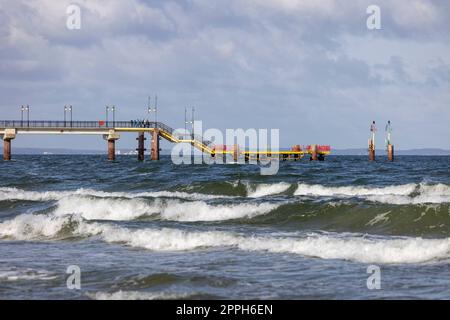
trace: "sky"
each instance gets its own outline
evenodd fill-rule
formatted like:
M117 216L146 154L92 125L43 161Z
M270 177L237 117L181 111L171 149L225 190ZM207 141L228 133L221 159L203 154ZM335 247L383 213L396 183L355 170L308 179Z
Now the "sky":
M148 95L158 95L158 119L175 128L184 127L184 108L194 106L197 120L202 120L204 129L269 128L280 129L280 146L302 145L314 143L330 145L334 148L365 148L370 135L369 127L372 120L376 120L379 128L378 141L384 140L384 124L390 119L393 125L393 141L397 149L424 148L450 148L450 1L398 0L394 1L332 0L197 0L176 1L111 0L0 0L0 119L20 119L20 105L31 104L31 119L63 120L63 105L73 104L74 120L101 120L105 118L105 105L117 106L116 119L125 120L149 117L146 106ZM107 148L101 137L33 136L19 136L13 143L15 147L33 147L95 149ZM72 4L78 5L81 11L81 29L67 29L67 7ZM366 11L369 4L380 7L381 29L368 29L366 21L370 15ZM135 134L122 135L118 148L135 148Z

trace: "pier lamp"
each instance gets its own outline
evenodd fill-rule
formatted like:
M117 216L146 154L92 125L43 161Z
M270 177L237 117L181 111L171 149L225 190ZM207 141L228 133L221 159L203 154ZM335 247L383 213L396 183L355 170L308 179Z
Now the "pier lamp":
M30 106L28 105L24 106L22 106L23 108L23 112L26 111L27 113L27 125L29 128L30 124Z
M108 106L105 107L106 111L106 125L108 128L109 124L109 111L113 112L112 113L113 119L113 126L115 126L115 113L116 109L115 105L111 106L106 105Z
M111 108L113 116L113 127L115 127L115 114L116 108L114 104Z
M21 108L21 126L23 126L24 116L25 107L22 105Z
M188 121L187 118L187 109L185 106L185 134L186 136L187 129L187 125L190 124L191 126L191 131L192 129L191 135L192 140L194 136L194 118L195 108L193 107L191 107L191 121Z
M150 115L153 111L155 114L155 128L157 124L157 95L155 95L155 104L153 108L151 105L151 97L148 98L148 112Z
M66 115L68 110L68 106L66 104L64 107L64 127L66 127L67 117Z
M73 109L72 105L69 105L67 110L70 112L70 122L72 128L73 125Z

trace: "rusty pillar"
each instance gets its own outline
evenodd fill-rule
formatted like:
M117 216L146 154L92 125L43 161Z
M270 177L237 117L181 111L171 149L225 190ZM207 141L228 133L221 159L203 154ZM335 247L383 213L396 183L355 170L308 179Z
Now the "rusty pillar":
M152 131L151 151L151 160L152 160L156 161L160 159L160 146L159 129L156 129Z
M375 146L372 139L369 139L369 146L368 150L369 154L369 161L375 161Z
M109 139L108 142L108 160L110 161L114 161L116 157L115 150L115 139Z
M4 139L4 143L3 152L4 153L3 157L4 161L10 161L11 159L11 139Z
M389 144L387 148L388 160L389 161L394 161L394 146L390 144Z
M300 145L296 145L292 146L292 151L296 152L300 152L301 150L301 149ZM296 161L300 159L300 154L295 154L293 155L294 161Z
M135 139L138 141L138 148L136 149L138 152L138 161L144 161L145 157L144 155L146 150L145 147L145 141L146 139L144 135L144 132L139 132L138 136L139 137Z
M313 161L317 161L318 159L317 145L316 144L312 144L314 145L311 145L311 160Z
M233 158L234 162L238 162L239 156L239 147L238 145L234 145L233 148Z

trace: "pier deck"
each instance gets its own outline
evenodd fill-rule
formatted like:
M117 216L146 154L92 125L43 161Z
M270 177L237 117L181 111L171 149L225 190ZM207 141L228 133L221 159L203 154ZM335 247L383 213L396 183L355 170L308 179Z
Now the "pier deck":
M272 157L276 156L283 160L299 160L306 154L311 155L311 160L323 160L324 156L330 154L330 148L327 146L310 145L303 149L299 146L295 146L290 150L279 150L275 151L267 150L250 151L248 150L240 151L238 145L231 149L219 149L210 142L197 135L189 135L190 139L176 134L175 130L161 122L119 121L44 121L0 120L0 136L4 141L4 160L11 160L11 140L15 139L17 135L37 134L74 135L101 135L104 139L108 141L108 157L111 161L115 159L115 141L119 139L122 132L134 132L139 134L139 144L138 151L140 156L139 159L143 159L144 150L144 133L150 133L152 138L151 146L152 160L158 160L160 151L159 144L160 137L161 137L172 143L188 143L203 152L209 154L214 157L216 155L232 155L236 158L240 155L244 156L246 161L253 159L259 160L260 157Z

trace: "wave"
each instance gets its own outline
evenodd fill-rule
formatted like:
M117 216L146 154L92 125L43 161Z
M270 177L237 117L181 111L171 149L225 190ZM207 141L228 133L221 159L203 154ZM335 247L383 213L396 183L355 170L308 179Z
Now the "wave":
M180 293L158 292L152 293L154 292L130 291L124 291L120 290L112 293L108 292L103 292L87 293L88 297L94 300L172 300L187 299L193 296L191 294L186 293L184 294Z
M57 207L54 213L59 216L70 214L78 214L88 220L133 220L142 217L157 216L161 219L165 220L189 222L200 221L219 221L246 218L252 218L256 216L266 214L279 207L279 205L266 203L255 204L251 203L213 205L202 201L184 202L177 200L167 200L157 199L152 202L149 202L142 199L109 199L81 198L72 196L59 200Z
M14 267L12 268L4 267L0 267L0 280L9 281L25 281L40 280L45 281L54 280L58 278L58 276L47 271L43 270L37 270L29 268L18 268Z
M65 237L96 237L108 243L120 243L128 246L155 251L188 251L206 248L231 247L236 249L248 251L294 254L325 259L340 259L367 263L400 264L434 262L449 258L450 248L450 238L440 239L428 239L408 237L395 237L387 238L363 236L358 234L311 233L305 235L294 233L282 236L274 235L259 236L220 231L186 231L178 229L141 229L135 230L104 223L94 222L88 222L77 216L70 216L59 217L43 215L22 215L0 224L0 238L9 238L21 240L33 240L57 238L71 230Z
M436 184L432 185L424 184L408 184L395 186L379 187L357 186L347 186L337 187L318 185L299 184L293 195L304 196L327 197L342 198L359 197L370 201L377 202L402 205L403 204L447 203L450 202L450 186L443 184Z
M221 195L215 195L192 193L173 191L135 192L137 193L125 192L107 192L88 189L79 189L72 191L28 191L15 188L4 187L0 189L0 201L16 200L29 201L54 201L75 195L82 196L91 196L101 198L125 198L129 199L142 198L157 198L161 197L170 198L178 198L190 200L207 200L225 198L230 198L232 197Z
M284 192L288 190L291 186L291 184L283 182L279 182L281 183L267 184L262 184L252 185L247 183L246 186L247 192L247 196L253 198L265 197L266 196L279 194Z

